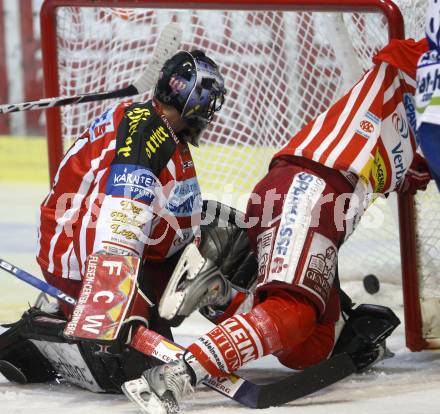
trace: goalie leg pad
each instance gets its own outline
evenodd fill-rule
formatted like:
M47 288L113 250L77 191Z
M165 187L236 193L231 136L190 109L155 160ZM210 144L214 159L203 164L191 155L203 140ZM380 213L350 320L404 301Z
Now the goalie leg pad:
M26 382L46 382L54 379L59 375L69 382L94 392L121 392L120 387L123 382L139 377L143 371L151 367L150 358L116 341L104 344L92 341L66 340L63 335L63 330L67 322L60 315L47 314L35 308L31 308L23 315L22 319L14 324L4 326L5 330L0 336L0 360L4 360L11 364L21 371L26 378Z
M0 337L0 358L4 363L1 371L5 373L5 377L16 382L26 383L43 382L52 380L56 377L56 373L53 367L32 343L24 339L22 334L26 328L26 318L23 318L14 324L2 325L3 331ZM23 374L21 380L18 372L13 373L13 367Z

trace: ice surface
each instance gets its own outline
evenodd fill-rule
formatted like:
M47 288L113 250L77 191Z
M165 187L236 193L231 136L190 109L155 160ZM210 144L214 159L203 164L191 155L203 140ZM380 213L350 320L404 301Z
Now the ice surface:
M440 414L440 352L430 351L412 353L405 347L403 326L400 326L390 339L389 347L396 355L392 358L382 362L366 373L353 376L311 396L283 406L261 410L261 413L292 414L296 413L307 414ZM137 408L122 395L94 394L66 384L42 384L19 386L9 383L0 374L0 414L38 413L51 414L67 414L90 413L96 414L137 413ZM39 275L38 268L33 260L36 233L35 229L36 209L46 190L44 186L39 187L29 186L17 188L0 184L1 201L0 206L0 256L32 273ZM0 272L0 321L14 320L26 306L35 299L37 292L6 273ZM250 412L250 410L203 386L184 402L182 412L196 414L226 414ZM380 292L372 297L363 291L361 282L351 282L344 285L357 303L388 303L402 319L401 292L394 286L382 284ZM246 367L242 372L243 376L257 380L266 380L273 376L278 376L289 371L278 364L275 358L267 357ZM211 325L198 315L184 322L175 332L176 339L185 345L207 330Z
M404 345L403 330L400 328L390 341L390 349L396 353L395 357L382 362L366 373L352 376L334 385L311 396L283 406L266 409L261 413L342 414L413 414L417 413L436 414L440 413L440 352L425 351L417 354L408 352ZM49 384L18 386L0 379L0 413L24 413L43 412L47 414L66 414L91 413L95 414L126 413L137 413L136 407L120 395L111 395L95 394L67 384ZM202 385L194 394L189 396L182 406L184 413L232 414L238 412L249 412L249 408L243 407ZM279 365L275 358L269 357L253 364L241 372L243 376L257 380L265 379L290 372ZM198 316L186 322L178 329L179 333L177 339L186 344L197 336L184 336L180 333L191 332L198 334L210 327Z

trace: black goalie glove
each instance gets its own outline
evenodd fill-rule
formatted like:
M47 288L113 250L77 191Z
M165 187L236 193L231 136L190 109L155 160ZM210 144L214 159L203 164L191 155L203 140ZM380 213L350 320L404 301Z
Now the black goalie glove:
M257 274L257 260L250 246L246 230L243 224L244 214L232 208L215 201L205 201L203 206L201 232L200 237L185 248L176 266L159 304L159 313L162 318L169 320L172 326L176 326L182 322L183 318L189 315L195 310L208 307L215 308L221 308L227 306L231 297L232 288L239 290L252 290Z
M258 264L254 253L251 248L244 223L244 214L233 208L219 202L210 200L203 202L202 223L207 223L201 225L201 240L198 248L203 257L211 260L215 266L217 266L224 277L230 281L233 286L241 289L250 290L256 280Z

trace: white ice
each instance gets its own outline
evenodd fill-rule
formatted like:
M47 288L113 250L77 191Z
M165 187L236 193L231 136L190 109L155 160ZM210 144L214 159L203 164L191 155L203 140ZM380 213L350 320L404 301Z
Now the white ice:
M307 414L440 414L440 352L430 351L411 353L405 346L403 325L401 325L389 340L388 345L396 356L382 362L366 373L352 376L336 384L310 396L279 407L265 409L261 413L292 414L296 413ZM0 414L13 414L25 413L66 414L91 413L95 414L138 413L137 409L123 395L111 395L95 394L67 384L42 384L19 386L8 382L0 376ZM46 189L38 186L15 186L2 184L0 188L0 256L32 273L39 275L38 268L34 262L36 209ZM35 299L36 291L4 272L0 272L0 321L11 321ZM203 386L186 399L182 407L184 413L211 414L226 414L251 412L250 410ZM373 296L366 294L360 283L350 282L346 287L357 303L388 303L403 321L400 293L394 286L382 285L381 291ZM291 372L279 365L275 358L268 357L246 367L242 372L244 377L266 381L272 376ZM176 340L186 345L211 326L200 317L196 315L183 323L175 332Z

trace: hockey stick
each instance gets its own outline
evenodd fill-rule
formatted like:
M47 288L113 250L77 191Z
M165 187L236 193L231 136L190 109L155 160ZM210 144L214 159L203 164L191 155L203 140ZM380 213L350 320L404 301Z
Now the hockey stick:
M265 408L283 404L301 398L335 383L356 372L356 367L351 357L343 353L304 370L268 384L256 384L233 373L228 378L211 378L203 383L223 395L251 408ZM176 360L182 355L184 348L155 332L140 325L135 332L130 342L130 346L144 354L165 362ZM53 286L0 258L0 268L53 297L74 305L76 300Z
M171 57L176 52L180 45L182 34L181 28L175 23L169 23L161 33L152 58L145 72L134 82L130 85L122 89L108 92L81 94L76 96L45 98L35 101L13 104L0 105L0 114L12 112L43 109L73 104L97 101L101 100L131 96L144 93L150 90L155 84L161 68L167 59Z
M55 287L42 280L23 270L0 258L0 268L15 276L21 280L33 286L42 291L55 298L63 301L71 305L76 305L76 300L72 297L63 292Z
M342 353L309 368L276 381L264 384L257 384L240 377L236 374L232 374L225 378L211 378L203 383L216 391L248 407L261 409L284 404L309 395L341 380L356 372L357 369L351 357L347 353ZM142 326L137 328L129 345L141 352L164 362L177 361L182 355L185 348ZM125 382L122 389L131 400L137 403L136 393L130 393L130 383L135 390L137 380Z

